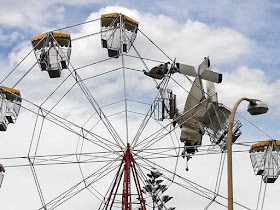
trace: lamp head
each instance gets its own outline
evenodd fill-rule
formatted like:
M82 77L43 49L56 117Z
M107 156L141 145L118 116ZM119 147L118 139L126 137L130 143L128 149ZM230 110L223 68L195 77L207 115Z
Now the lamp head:
M252 115L257 115L266 113L269 110L267 104L259 100L255 99L252 99L248 102L250 102L248 106L248 107L247 111Z

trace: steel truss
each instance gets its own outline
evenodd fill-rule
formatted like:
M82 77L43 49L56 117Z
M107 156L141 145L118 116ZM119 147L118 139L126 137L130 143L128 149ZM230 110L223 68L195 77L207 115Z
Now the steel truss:
M99 209L105 209L103 210L112 209L113 206L115 201L119 186L123 176L123 182L122 203L122 210L131 210L132 208L132 202L131 195L132 197L131 188L131 171L133 176L137 192L139 203L141 207L141 210L146 210L145 201L143 197L140 185L138 174L135 165L135 161L133 157L133 155L130 150L130 145L128 142L127 146L126 151L124 154L111 188L110 193L105 203L102 203Z

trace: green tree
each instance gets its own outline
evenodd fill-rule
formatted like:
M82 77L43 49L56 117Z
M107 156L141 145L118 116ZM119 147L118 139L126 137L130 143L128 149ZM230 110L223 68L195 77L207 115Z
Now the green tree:
M167 190L167 186L162 184L163 180L159 178L162 176L162 173L161 173L154 168L153 168L151 172L148 174L146 175L150 178L146 180L146 185L142 188L143 193L151 197L153 205L153 210L173 210L176 208L174 207L170 207L168 208L164 205L173 198L167 195L163 195L163 193Z

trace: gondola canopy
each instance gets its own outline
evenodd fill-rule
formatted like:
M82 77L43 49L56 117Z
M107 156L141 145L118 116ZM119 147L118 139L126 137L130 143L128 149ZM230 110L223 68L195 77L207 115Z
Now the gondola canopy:
M67 69L70 60L71 50L71 38L69 34L65 34L53 32L48 32L31 39L31 41L37 61L42 71L47 71L52 79L53 78L60 77L62 69Z
M101 37L102 47L108 49L108 56L118 58L121 53L125 52L127 53L131 47L132 46L137 34L138 28L139 23L133 19L127 16L120 13L109 13L111 14L107 14L101 15Z
M12 88L4 87L0 87L0 131L6 131L9 123L15 123L19 113L21 105L21 100L22 102L20 91Z
M270 140L257 143L252 145L249 152L250 154L251 161L254 171L256 175L260 175L265 183L274 183L278 177L280 172L280 156L279 158L280 152L279 154L280 146L280 142L279 140L275 140Z

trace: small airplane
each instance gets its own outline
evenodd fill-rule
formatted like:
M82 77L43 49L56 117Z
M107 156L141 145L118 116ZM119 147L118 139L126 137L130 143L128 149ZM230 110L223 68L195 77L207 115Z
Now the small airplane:
M185 103L183 113L176 112L173 118L173 126L177 123L180 124L181 130L180 140L184 143L184 149L182 156L187 158L187 162L196 151L198 146L200 146L202 142L202 138L206 130L210 137L210 138L214 144L220 144L224 147L227 136L227 127L228 129L227 121L231 113L231 111L218 102L218 98L215 89L214 83L222 83L222 74L212 71L211 69L209 57L205 57L203 61L199 66L197 72L193 66L178 63L172 64L169 63L161 64L153 68L148 72L144 71L144 74L156 79L163 79L165 75L170 75L176 73L180 73L186 76L190 76L195 77ZM235 126L234 135L234 142L241 134L239 129L241 125L239 126ZM206 80L206 90L204 89L202 80ZM188 170L188 165L186 165L186 170Z

